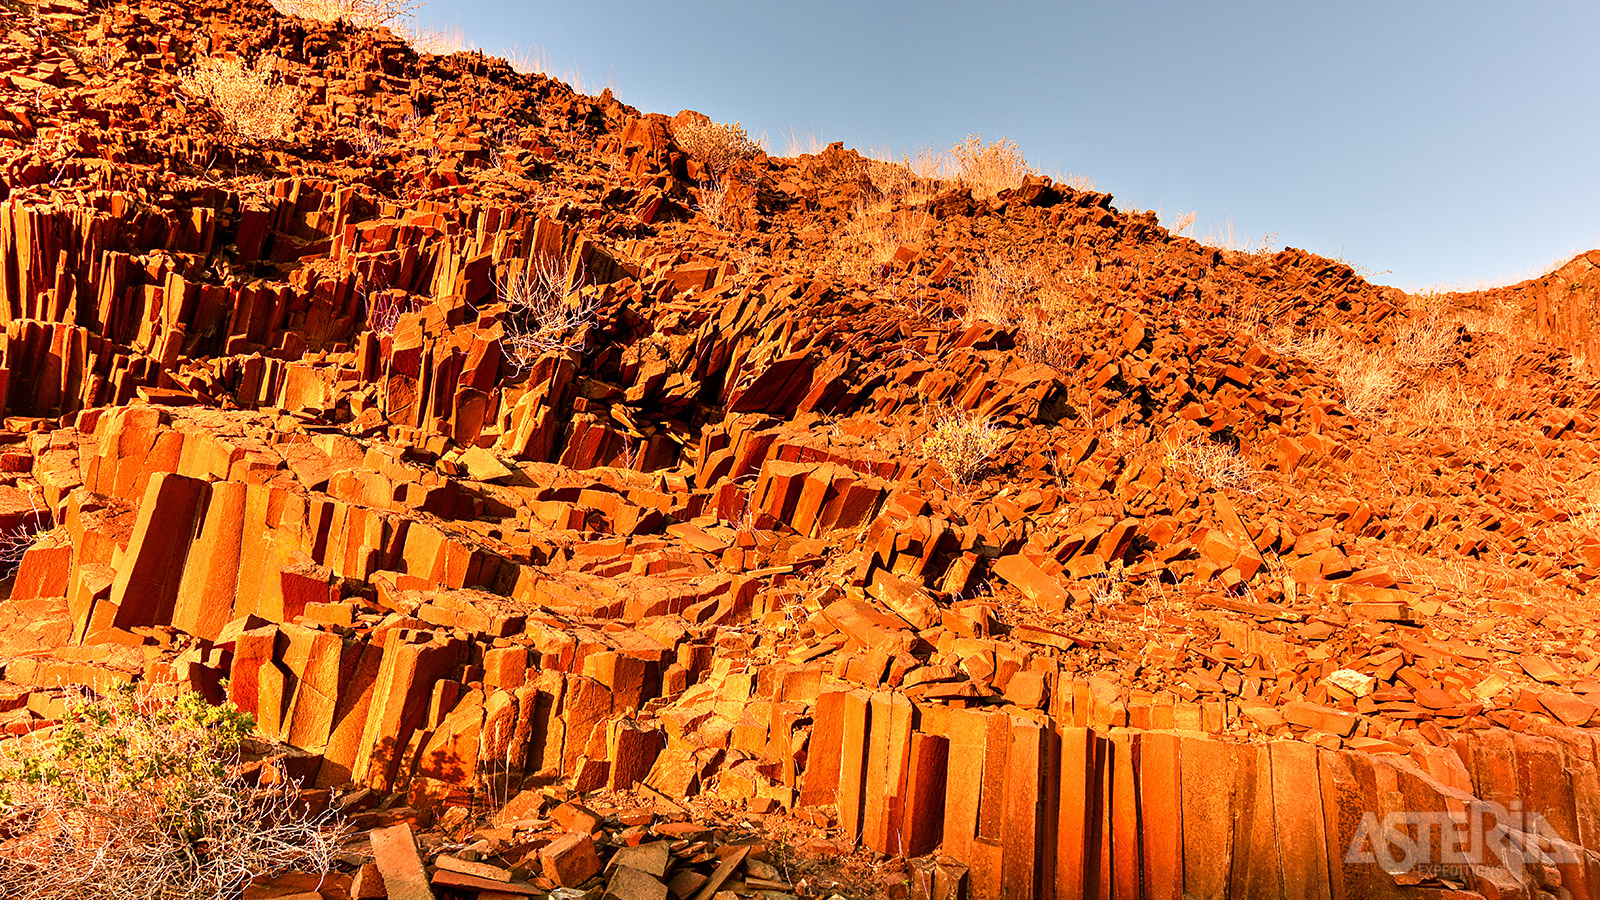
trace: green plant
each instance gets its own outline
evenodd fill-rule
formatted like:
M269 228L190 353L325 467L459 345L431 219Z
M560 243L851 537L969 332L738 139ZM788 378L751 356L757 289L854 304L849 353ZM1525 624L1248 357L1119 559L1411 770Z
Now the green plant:
M251 879L293 869L327 871L342 833L330 814L311 810L302 801L297 787L269 765L251 781L239 763L240 749L256 726L252 717L230 704L212 706L196 693L184 693L165 701L140 698L134 687L126 684L99 698L83 695L70 704L58 728L6 744L0 762L0 896L22 900L76 900L80 898L191 900L236 897Z

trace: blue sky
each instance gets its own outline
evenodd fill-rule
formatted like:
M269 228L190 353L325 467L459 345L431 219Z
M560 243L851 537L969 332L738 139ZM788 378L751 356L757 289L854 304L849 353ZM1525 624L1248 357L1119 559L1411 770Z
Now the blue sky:
M947 149L970 133L1016 140L1032 165L1044 172L1086 175L1121 208L1158 209L1165 223L1194 210L1196 237L1232 232L1248 244L1275 233L1274 246L1290 245L1345 259L1376 281L1408 288L1483 286L1526 278L1583 250L1600 247L1600 67L1593 62L1600 35L1600 3L1539 0L1530 3L1263 0L988 3L701 0L644 3L615 0L431 0L419 14L426 25L459 29L469 43L490 51L538 48L558 77L575 71L593 91L610 85L620 100L649 112L696 109L719 121L738 120L781 153L791 131L865 150Z

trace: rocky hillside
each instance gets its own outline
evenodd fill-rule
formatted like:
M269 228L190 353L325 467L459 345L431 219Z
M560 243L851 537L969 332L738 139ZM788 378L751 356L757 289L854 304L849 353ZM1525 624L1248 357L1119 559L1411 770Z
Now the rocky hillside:
M264 2L47 0L0 8L0 480L0 529L15 572L0 610L0 722L9 736L50 734L70 685L192 689L252 713L279 769L358 826L341 872L252 888L256 897L510 897L603 887L620 900L873 893L924 898L1593 896L1600 892L1600 663L1591 583L1600 571L1593 260L1523 285L1473 295L1409 296L1301 249L1254 253L1203 246L1100 194L993 167L1005 148L936 171L866 158L841 146L778 159L692 112L654 116L477 54L421 55L388 31L284 16ZM1471 813L1521 809L1488 856L1452 857L1447 831L1413 835L1413 867L1359 859L1372 815Z

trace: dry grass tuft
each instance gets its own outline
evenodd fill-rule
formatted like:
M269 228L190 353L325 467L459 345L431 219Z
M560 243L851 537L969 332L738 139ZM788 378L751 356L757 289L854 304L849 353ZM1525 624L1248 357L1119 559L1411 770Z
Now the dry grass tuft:
M960 483L967 483L983 476L1004 447L1004 433L985 415L956 409L938 412L932 430L924 439L922 449L927 458L938 463Z
M811 131L802 133L791 127L787 133L780 133L784 146L783 156L788 159L804 155L814 155L819 154L825 150L827 143L822 137Z
M935 198L948 180L951 163L947 158L929 149L921 149L915 155L903 154L898 161L886 155L865 158L862 162L862 171L884 203L900 206L919 206Z
M1229 217L1219 230L1215 226L1198 239L1201 244L1248 256L1269 256L1275 253L1278 245L1278 234L1274 232L1265 233L1258 240L1250 241L1235 229L1233 221Z
M884 278L901 247L919 247L929 239L933 226L933 217L920 210L899 208L890 200L869 201L863 200L858 202L851 218L836 234L826 258L826 266L842 275L865 282L876 282Z
M747 163L763 152L761 143L750 138L740 123L723 124L706 122L685 124L676 129L674 137L679 147L707 169L714 179L719 181L736 168Z
M968 135L965 142L952 148L951 155L954 161L955 179L980 199L992 197L1005 190L1016 188L1025 177L1033 173L1016 143L1005 138L989 144L984 144L980 135Z
M499 297L507 309L502 321L502 355L509 367L516 372L526 372L546 353L582 350L586 347L588 329L596 323L598 299L567 292L568 274L565 265L556 257L542 257L526 267L512 272L497 282Z
M472 51L475 47L466 37L464 31L460 27L443 28L427 27L411 22L393 25L390 28L416 52L421 55L449 56L455 53ZM517 65L512 61L513 69Z
M967 305L962 321L969 326L981 322L1016 328L1019 348L1028 359L1061 368L1066 365L1075 335L1091 322L1093 317L1091 301L1092 279L1071 269L1057 270L1047 261L1035 258L1024 264L1017 264L1000 257L991 257L985 265L980 265L968 283Z
M1207 436L1195 436L1185 439L1164 439L1165 463L1168 467L1186 469L1202 480L1207 480L1217 487L1249 493L1255 493L1253 479L1257 473L1250 461L1242 455L1237 445Z
M699 184L697 206L698 211L718 228L725 228L729 223L730 205L727 198L727 185L717 180L706 180Z
M229 128L242 137L250 140L279 141L290 139L305 98L300 90L283 84L268 65L264 64L252 67L237 59L207 58L182 72L180 78L185 93L193 99L206 101L222 116Z
M1277 352L1297 357L1317 368L1330 372L1343 390L1346 408L1355 416L1368 418L1377 416L1391 409L1393 401L1409 387L1420 387L1428 374L1444 368L1460 357L1458 326L1436 315L1404 322L1395 328L1391 344L1369 345L1334 331L1315 331L1303 334L1281 329L1268 337L1266 344Z
M302 801L297 787L269 765L248 780L239 764L239 745L255 729L253 719L230 705L214 708L192 692L164 702L138 699L131 684L100 700L80 694L57 729L11 741L0 755L0 895L13 900L79 900L83 898L149 898L153 900L207 900L236 896L252 879L292 870L328 871L344 834L330 814L314 812Z

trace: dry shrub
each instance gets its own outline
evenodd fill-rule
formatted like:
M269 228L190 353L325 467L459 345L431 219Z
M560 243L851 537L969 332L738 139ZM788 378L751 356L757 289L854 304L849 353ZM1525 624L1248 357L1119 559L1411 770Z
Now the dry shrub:
M1016 188L1025 177L1033 173L1016 143L1005 138L989 144L984 144L980 135L969 136L964 143L955 146L951 152L954 161L955 179L980 199L992 197L1005 190Z
M498 296L507 309L502 321L502 354L509 367L516 372L525 372L546 353L585 349L588 328L595 325L598 299L567 291L567 268L557 257L545 256L497 281ZM581 273L575 282L582 283Z
M130 684L99 700L79 695L58 728L6 743L0 765L0 895L13 900L145 900L210 900L236 896L252 879L292 870L328 871L344 834L330 813L314 813L300 801L297 785L283 781L269 787L247 780L238 764L240 745L255 727L253 719L230 704L215 708L192 692L165 702L138 699Z
M1214 486L1253 494L1256 489L1253 483L1256 470L1236 444L1209 436L1193 436L1183 439L1164 439L1165 465L1171 468L1187 469L1198 478L1210 481Z
M715 180L719 181L734 169L747 163L763 152L762 144L751 139L739 122L726 124L706 122L686 124L675 129L674 137L679 147L707 169Z
M961 483L968 483L984 474L1003 449L1004 433L987 416L958 409L936 411L936 417L932 430L924 439L922 449L927 458L938 463Z
M325 22L345 21L361 28L373 28L391 26L414 17L416 10L422 6L421 0L268 0L278 13Z
M287 140L291 135L305 98L301 91L282 83L268 65L249 66L239 59L207 58L182 72L180 77L185 93L194 99L207 101L224 120L230 129L243 138L254 140Z

